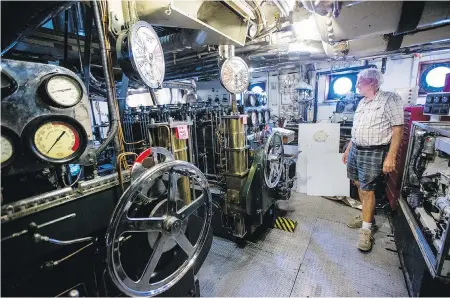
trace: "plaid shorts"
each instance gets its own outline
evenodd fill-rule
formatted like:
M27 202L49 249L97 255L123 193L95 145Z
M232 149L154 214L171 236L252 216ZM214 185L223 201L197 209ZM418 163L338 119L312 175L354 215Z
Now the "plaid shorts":
M389 148L371 149L372 150L357 149L355 144L353 145L349 153L347 164L347 177L351 180L360 182L360 189L365 190L375 190L376 186L377 178L383 174L383 165L388 149Z

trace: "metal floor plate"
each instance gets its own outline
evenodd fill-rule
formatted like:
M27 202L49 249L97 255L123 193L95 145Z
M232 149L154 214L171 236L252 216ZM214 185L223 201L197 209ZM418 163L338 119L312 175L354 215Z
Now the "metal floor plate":
M275 229L270 230L257 243L250 243L244 248L238 248L233 242L215 237L210 253L198 274L200 282L200 291L202 296L267 296L283 297L292 296L408 296L397 254L384 248L395 250L395 243L391 241L389 224L385 217L377 214L376 219L380 229L375 235L375 245L369 254L361 254L356 247L358 231L347 228L345 223L350 216L358 215L360 211L337 202L318 197L308 196L292 192L291 203L296 211L288 213L289 218L299 222L294 234Z

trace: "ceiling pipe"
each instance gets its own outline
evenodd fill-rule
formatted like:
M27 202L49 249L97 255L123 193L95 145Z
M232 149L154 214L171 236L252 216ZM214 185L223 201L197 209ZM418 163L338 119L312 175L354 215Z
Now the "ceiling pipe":
M180 51L191 49L195 50L199 50L203 49L206 45L207 32L201 30L181 29L181 31L177 33L170 34L159 38L164 52L165 53L182 52Z

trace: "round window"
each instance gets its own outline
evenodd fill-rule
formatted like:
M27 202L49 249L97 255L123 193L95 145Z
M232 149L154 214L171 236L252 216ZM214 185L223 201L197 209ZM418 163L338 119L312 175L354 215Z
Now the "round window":
M353 86L353 84L352 80L347 77L341 77L337 79L336 79L333 84L333 92L338 95L344 95L351 91Z
M445 66L439 66L430 70L426 75L425 79L427 84L431 87L436 88L440 88L444 87L446 74L450 72L450 68Z

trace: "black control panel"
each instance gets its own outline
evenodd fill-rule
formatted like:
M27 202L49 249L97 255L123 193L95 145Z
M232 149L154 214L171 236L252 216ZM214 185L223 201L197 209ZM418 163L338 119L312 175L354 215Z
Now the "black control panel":
M449 115L450 107L450 92L440 92L438 93L430 93L427 95L424 110L424 114L435 115Z

